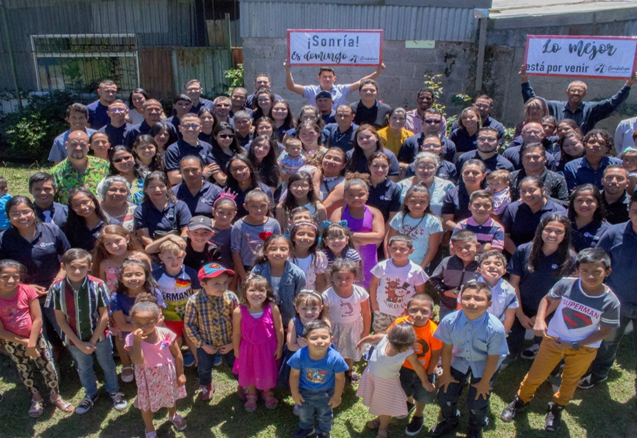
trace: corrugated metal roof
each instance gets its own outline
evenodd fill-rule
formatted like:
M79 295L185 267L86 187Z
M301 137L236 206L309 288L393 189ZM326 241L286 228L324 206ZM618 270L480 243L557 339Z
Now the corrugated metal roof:
M475 42L477 23L472 8L419 7L355 5L292 3L261 1L261 2L240 2L241 37L286 37L286 29L384 29L386 40L429 40L463 42Z

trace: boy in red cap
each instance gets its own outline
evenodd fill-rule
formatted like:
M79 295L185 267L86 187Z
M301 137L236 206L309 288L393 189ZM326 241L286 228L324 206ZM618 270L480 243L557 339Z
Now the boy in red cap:
M198 273L198 279L201 284L202 289L188 299L184 317L184 330L197 349L199 390L202 401L207 402L211 399L213 391L212 371L217 353L222 355L231 370L235 361L232 339L232 317L234 309L240 304L236 295L227 288L235 272L216 263L211 263L203 266Z

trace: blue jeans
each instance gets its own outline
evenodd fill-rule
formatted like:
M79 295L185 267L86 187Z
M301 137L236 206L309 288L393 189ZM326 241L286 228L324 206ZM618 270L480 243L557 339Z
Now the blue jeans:
M317 434L324 433L330 433L332 428L333 410L328 404L331 398L334 394L334 388L329 388L322 390L311 390L303 388L299 388L300 395L303 397L304 401L298 410L300 422L299 427L302 429L314 429L315 417L318 423Z
M118 392L119 388L116 366L114 361L111 341L109 337L103 341L97 342L94 352L98 362L104 373L106 391L109 393ZM82 386L84 387L86 396L94 397L97 393L96 376L93 367L93 354L85 354L76 346L69 346L68 348L74 358Z
M590 367L590 371L595 379L600 379L608 377L609 371L615 360L618 347L628 325L632 320L633 324L632 340L633 342L633 349L637 352L637 318L632 318L622 315L620 317L620 326L612 330L609 336L603 340L598 350L597 355Z
M216 354L209 355L203 348L197 348L198 367L197 372L199 384L203 386L208 386L212 384L212 371L214 367L214 363ZM221 355L230 369L232 370L235 360L234 351L232 350L226 354L216 353Z
M438 390L438 402L444 419L451 422L457 422L457 404L463 388L464 384L471 374L471 368L464 374L451 366L451 375L460 383L452 383L447 386L447 392L442 388ZM472 429L482 429L485 425L489 407L490 395L485 399L482 397L475 399L477 391L473 386L469 386L469 392L467 398L467 402L469 414L469 427ZM482 379L471 376L470 385L477 383ZM498 372L497 370L490 382L492 388Z

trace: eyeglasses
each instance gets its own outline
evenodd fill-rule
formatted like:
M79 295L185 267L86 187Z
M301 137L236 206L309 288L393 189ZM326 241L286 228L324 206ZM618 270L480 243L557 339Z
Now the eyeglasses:
M126 108L122 108L116 107L117 108L113 108L109 109L110 112L115 113L122 113L126 112Z
M236 136L233 134L219 134L218 137L224 139L233 138Z
M113 159L113 163L120 163L126 161L132 160L133 158L133 156L131 155L123 157Z
M187 129L196 129L200 127L201 125L197 123L185 123L180 125Z
M441 120L439 119L426 119L423 121L427 124L437 124L441 123Z
M230 171L233 172L240 172L248 170L248 166L240 166L236 167L230 168Z
M231 105L227 103L218 103L220 104L215 104L216 107L230 107Z
M422 170L431 171L436 170L436 167L431 165L425 165L423 166L417 166L416 169L418 170Z
M27 216L27 217L33 214L33 211L31 210L22 210L24 211L19 211L13 212L9 214L10 218L17 219L18 219L22 216Z
M572 94L585 94L586 92L586 90L584 89L570 88L568 91Z

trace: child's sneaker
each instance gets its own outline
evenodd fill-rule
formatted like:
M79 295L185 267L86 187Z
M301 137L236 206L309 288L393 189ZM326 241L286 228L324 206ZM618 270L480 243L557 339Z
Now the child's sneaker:
M520 356L524 359L529 360L534 360L539 350L540 346L539 344L534 343L533 345L523 351Z
M214 391L212 383L211 385L205 386L203 385L199 387L200 395L200 397L203 402L207 402L211 400Z
M183 354L183 358L184 366L186 367L190 367L194 366L195 363L195 359L193 354L189 351L188 351Z
M504 422L511 422L519 412L520 412L529 404L524 402L516 395L513 401L504 409L500 415L500 419Z
M581 389L587 390L592 388L597 384L604 382L608 379L608 377L598 378L593 377L592 373L588 373L588 374L581 378L578 384L578 388Z
M97 395L93 396L93 397L86 395L84 398L77 407L75 411L76 413L81 415L86 413L92 409L97 398Z
M109 394L111 398L113 404L113 408L118 411L121 411L127 408L128 404L126 400L124 398L124 394L119 392L114 392Z
M297 429L292 436L292 438L304 438L309 437L315 434L315 430L316 429L313 428L309 429Z
M434 437L438 437L442 436L446 434L457 427L459 421L457 417L451 421L444 419L438 423L432 428L430 432L430 436Z
M423 426L424 421L424 417L420 417L414 416L411 420L406 429L405 430L405 434L409 436L414 436L418 435L421 431Z
M222 365L223 361L222 355L220 353L216 353L215 356L213 365L215 366L213 367L217 367Z
M560 428L561 424L561 413L565 406L558 405L552 402L548 402L548 411L545 420L545 430L551 432L556 432Z
M184 418L180 415L176 413L172 418L169 416L168 420L178 431L182 431L187 428L187 424Z

